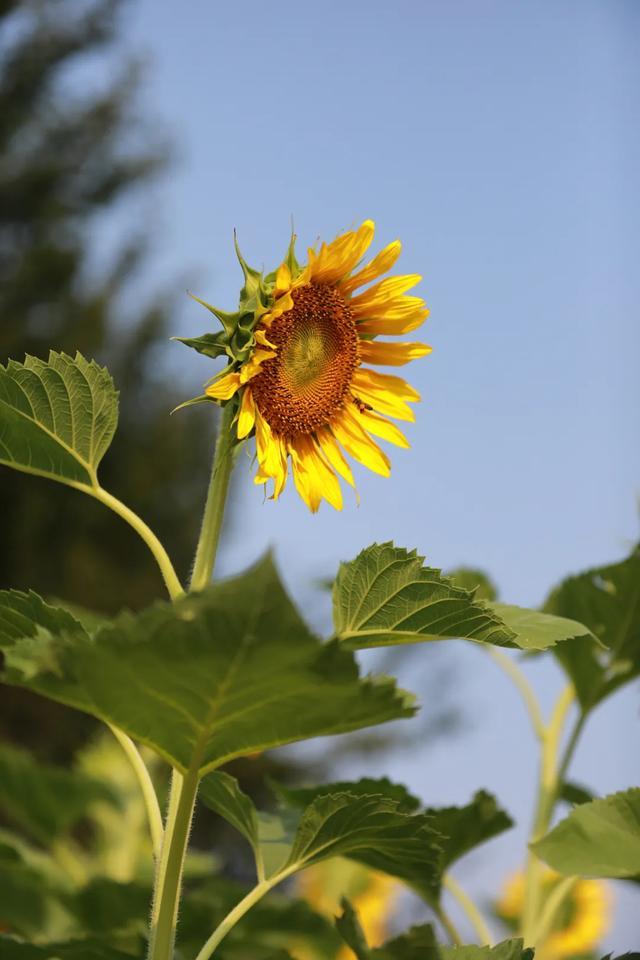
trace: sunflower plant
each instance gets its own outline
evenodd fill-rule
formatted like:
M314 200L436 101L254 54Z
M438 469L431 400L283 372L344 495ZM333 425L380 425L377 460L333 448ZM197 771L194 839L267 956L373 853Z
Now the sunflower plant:
M386 276L401 254L396 240L367 260L375 228L370 220L297 260L294 238L277 268L267 275L250 267L238 251L244 282L235 313L202 302L214 319L215 329L182 342L223 365L193 401L222 408L210 481L190 582L182 583L163 544L139 515L100 484L98 472L118 425L118 394L107 370L77 354L10 360L0 368L0 464L63 484L96 500L130 525L154 555L168 599L112 619L28 591L0 590L1 680L94 716L103 730L69 769L50 766L11 746L0 746L0 960L206 960L213 956L241 960L403 960L532 960L597 954L607 917L594 878L638 879L640 875L640 788L601 798L570 780L570 762L584 726L601 701L640 675L640 550L619 563L570 578L553 591L541 611L499 603L486 576L467 569L445 575L413 551L388 543L371 545L338 569L333 585L333 633L326 639L315 635L283 587L271 555L229 580L212 579L234 460L248 444L255 448L255 482L277 501L290 476L307 508L343 508L343 483L354 488L351 459L387 477L391 462L380 442L409 447L395 420L411 421L418 394L404 379L375 368L399 366L429 354L427 344L402 338L420 327L429 314L422 298L408 293L422 279L416 274ZM502 900L473 901L452 873L459 859L512 826L511 817L486 789L452 807L436 808L385 777L311 785L272 784L272 800L259 809L227 764L306 739L348 733L416 714L416 699L386 676L361 674L358 650L463 638L493 658L521 693L539 750L538 796L524 870ZM195 805L205 806L237 833L238 863L250 857L250 871L227 869L217 853L189 844ZM523 668L532 656L553 656L567 684L549 718L545 718ZM423 923L394 937L391 912L407 888L420 898ZM597 923L578 925L579 910L597 910Z

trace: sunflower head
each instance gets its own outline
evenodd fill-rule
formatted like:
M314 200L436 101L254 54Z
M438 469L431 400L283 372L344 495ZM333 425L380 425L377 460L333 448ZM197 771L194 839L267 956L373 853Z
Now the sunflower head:
M611 920L611 900L609 889L605 883L595 880L578 880L556 914L552 928L544 941L536 947L536 960L566 960L585 957L598 948L601 940L609 928ZM498 916L510 927L516 927L524 908L525 882L523 872L518 872L509 878L495 909ZM545 901L563 878L553 870L547 869L544 875L544 893Z
M228 366L207 384L202 398L221 404L233 403L237 412L235 423L238 442L255 435L258 466L255 483L272 483L272 499L279 498L291 470L298 493L314 513L324 498L338 510L343 505L339 477L355 486L345 453L377 473L388 476L391 462L372 436L406 447L409 443L390 418L411 421L415 417L409 405L420 397L403 379L370 369L368 365L397 366L427 354L431 348L419 342L394 342L378 338L412 332L429 314L422 299L406 294L421 278L417 274L377 279L391 268L400 254L400 242L395 240L363 266L361 262L373 238L374 224L366 220L358 230L346 232L330 243L308 251L308 261L302 267L295 258L295 236L279 269L265 276L249 267L237 251L245 280L237 313L229 314L199 300L222 323L222 330L182 342L211 357L227 355Z

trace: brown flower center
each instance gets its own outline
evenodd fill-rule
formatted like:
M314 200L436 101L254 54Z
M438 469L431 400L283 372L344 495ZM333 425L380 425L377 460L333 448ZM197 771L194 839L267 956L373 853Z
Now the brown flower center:
M312 432L329 421L342 405L348 393L353 373L359 362L358 346L359 340L354 319L348 304L335 287L311 283L292 292L294 307L274 320L267 332L267 337L277 348L276 356L263 362L258 375L251 380L251 388L260 413L275 432L285 436Z

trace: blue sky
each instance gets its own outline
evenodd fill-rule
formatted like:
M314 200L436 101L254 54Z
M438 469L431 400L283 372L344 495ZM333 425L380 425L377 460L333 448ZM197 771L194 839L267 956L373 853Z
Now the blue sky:
M392 480L357 473L362 502L336 515L327 505L313 518L290 490L278 504L264 503L243 457L235 475L241 503L221 558L221 572L236 571L273 544L293 592L316 624L326 623L328 611L309 585L376 539L418 548L436 566L476 565L488 569L508 601L535 605L564 574L620 558L637 535L640 472L638 370L640 102L640 5L634 0L459 0L275 2L161 4L137 0L127 21L126 44L149 61L142 102L177 148L175 167L139 215L151 226L155 243L149 278L154 285L184 275L195 293L231 309L241 280L231 244L234 227L248 261L272 269L284 252L293 215L302 247L372 217L380 244L403 239L402 271L423 273L420 291L432 310L424 335L435 351L407 371L424 398L411 428L412 451L394 451ZM500 673L474 649L454 644L450 654L458 672L457 694L478 720L459 737L423 754L417 746L389 760L393 775L409 781L429 802L463 802L479 785L491 788L524 825L535 769L533 746L520 706ZM610 791L638 782L637 752L624 731L637 731L637 693L629 690L599 710L576 758L576 777ZM477 895L515 864L524 826L463 866L460 875ZM211 365L175 346L158 363L185 383L185 396L197 395ZM609 949L633 949L635 899L623 894ZM175 332L193 336L208 328L208 315L185 297L175 317ZM533 678L548 708L561 683L551 665L533 667Z

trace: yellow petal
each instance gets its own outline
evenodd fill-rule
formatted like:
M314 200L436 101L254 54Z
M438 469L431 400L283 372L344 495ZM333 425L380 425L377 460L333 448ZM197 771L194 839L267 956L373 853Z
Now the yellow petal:
M352 457L373 471L385 477L390 476L390 460L359 424L350 415L345 407L331 422L331 430L338 441Z
M352 381L354 395L360 400L379 412L401 420L414 421L415 415L405 400L417 401L421 396L402 379L362 368L359 368L354 374Z
M430 346L418 342L396 343L381 341L361 341L359 346L361 362L381 365L398 366L427 355L433 350Z
M255 338L257 343L272 350L277 351L277 346L270 342L267 338L265 331L262 329L257 329L255 332Z
M417 310L426 308L423 298L404 294L391 297L385 300L368 301L360 302L350 301L350 307L353 314L357 319L364 319L394 316L404 316Z
M289 291L291 284L291 274L288 266L286 263L282 263L277 270L275 288L275 294L278 296Z
M393 423L382 417L367 410L361 411L356 408L353 415L364 429L368 432L374 435L403 448L410 448L409 442L400 429Z
M276 355L275 351L258 347L252 353L250 359L240 368L240 382L244 384L257 375L260 371L260 367L262 363Z
M237 426L237 434L239 439L243 439L248 436L255 424L256 412L255 405L251 390L247 386L242 393L241 403Z
M381 251L364 267L359 271L341 281L340 286L343 293L348 294L359 287L365 285L391 269L399 257L401 250L401 242L397 240L391 243Z
M310 437L300 436L294 443L290 444L294 469L294 482L297 474L303 498L313 513L317 510L321 499L325 499L337 510L342 510L342 494L338 479L329 465L324 459Z
M336 472L348 483L355 488L355 483L352 472L339 447L332 433L325 427L316 431L316 437L323 453Z
M236 392L241 384L240 374L235 371L231 371L219 377L205 389L206 395L218 400L229 400Z
M371 287L351 299L350 304L352 308L366 305L383 304L404 294L422 280L422 275L412 274L387 278L378 282Z
M329 244L323 244L318 255L313 250L309 250L309 264L311 279L317 282L332 283L347 275L358 263L372 242L376 225L371 220L367 220L354 232L345 233Z
M284 313L292 309L294 305L293 299L289 291L277 297L269 311L260 318L260 322L263 327L268 328L272 323L276 319Z
M412 331L423 324L429 314L429 309L421 308L416 310L398 315L384 315L378 318L364 319L359 322L357 328L360 335L402 335Z

